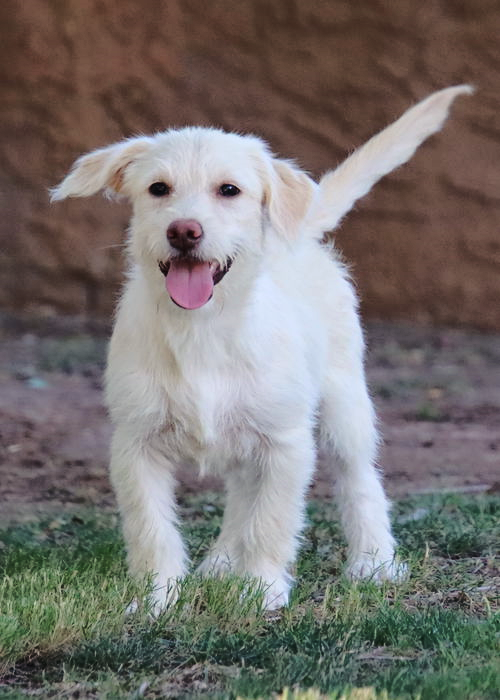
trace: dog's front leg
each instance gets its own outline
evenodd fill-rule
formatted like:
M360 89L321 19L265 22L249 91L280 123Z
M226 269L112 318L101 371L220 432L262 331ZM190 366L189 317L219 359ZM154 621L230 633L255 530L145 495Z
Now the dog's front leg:
M315 449L310 425L301 429L291 430L275 439L263 439L255 461L239 465L229 472L226 479L227 503L220 535L211 552L200 568L203 573L218 574L229 571L258 578L263 585L265 593L264 606L269 610L287 605L292 578L287 568L295 560L299 535L303 525L305 493L310 481L315 461Z
M153 578L153 590L152 594L153 612L157 613L177 598L179 579L185 574L187 562L184 546L177 528L174 493L174 467L165 457L153 438L143 439L128 425L117 426L113 437L111 451L111 478L121 515L130 573L140 580L151 574Z

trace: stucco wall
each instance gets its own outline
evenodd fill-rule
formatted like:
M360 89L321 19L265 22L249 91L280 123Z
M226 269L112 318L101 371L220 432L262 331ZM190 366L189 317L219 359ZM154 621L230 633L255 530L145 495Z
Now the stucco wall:
M210 124L262 134L281 155L294 157L314 175L338 163L347 153L429 92L451 84L471 81L478 89L474 97L459 100L444 131L423 146L411 163L385 179L351 214L335 237L353 267L366 314L500 328L500 7L497 0L384 0L354 3L349 0L246 0L228 4L225 0L162 0L148 4L131 0L13 0L0 4L0 71L2 126L0 133L0 274L0 304L3 308L108 315L114 305L122 271L121 246L128 208L96 198L48 205L46 189L60 180L78 154L126 136L189 123Z

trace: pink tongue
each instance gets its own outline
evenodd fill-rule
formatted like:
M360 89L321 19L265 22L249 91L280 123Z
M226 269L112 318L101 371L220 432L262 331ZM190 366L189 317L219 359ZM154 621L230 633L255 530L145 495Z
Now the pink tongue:
M212 296L214 284L209 262L191 263L172 260L166 278L166 288L173 301L185 309L195 309L204 305Z

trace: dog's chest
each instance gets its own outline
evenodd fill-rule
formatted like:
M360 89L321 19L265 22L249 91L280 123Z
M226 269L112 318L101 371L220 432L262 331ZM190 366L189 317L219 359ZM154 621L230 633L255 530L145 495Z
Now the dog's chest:
M242 372L233 367L219 368L212 366L192 368L188 374L167 383L165 387L166 411L165 439L171 450L176 453L178 459L191 460L199 464L203 470L218 470L231 459L242 459L256 447L260 440L256 416L256 397L252 387L252 380Z

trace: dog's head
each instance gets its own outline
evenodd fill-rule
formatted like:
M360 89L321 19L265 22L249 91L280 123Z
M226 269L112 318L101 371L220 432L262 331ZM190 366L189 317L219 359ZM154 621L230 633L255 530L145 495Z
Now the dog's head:
M273 157L265 143L255 136L242 136L214 129L186 128L127 140L93 152L78 159L71 172L52 192L52 199L57 200L72 196L88 196L102 190L126 196L134 207L128 247L134 261L147 269L147 275L165 275L167 292L177 305L187 309L199 308L209 301L216 285L224 279L235 260L263 255L266 237L292 241L297 236L315 190L315 183L293 164Z

